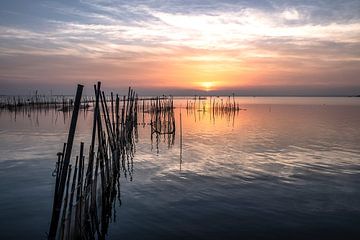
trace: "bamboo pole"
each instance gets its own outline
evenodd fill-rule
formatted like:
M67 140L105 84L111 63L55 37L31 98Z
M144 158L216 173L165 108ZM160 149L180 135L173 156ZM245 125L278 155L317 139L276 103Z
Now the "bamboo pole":
M48 239L55 239L58 225L61 208L64 192L66 180L68 167L69 167L71 154L74 138L77 122L78 115L81 102L81 98L83 89L83 85L78 85L75 100L73 113L69 131L65 154L62 175L61 173L60 180L59 189L57 198L55 202L55 208L52 216Z
M73 175L72 184L70 193L70 197L68 213L67 221L68 219L67 226L67 239L71 239L71 222L72 218L73 202L75 190L76 185L76 181L78 170L78 166L79 158L77 155L76 160L75 167Z
M94 153L95 145L96 130L97 122L97 116L99 113L99 102L100 94L101 82L98 82L97 85L98 86L94 85L94 89L96 97L95 102L94 114L93 118L93 122L92 135L90 149L89 154L89 158L87 174L86 179L86 185L88 186L92 180L93 170L94 157L95 151ZM89 191L89 189L86 190Z
M181 170L182 159L183 145L182 130L182 120L181 109L180 111L180 172Z
M71 170L71 165L69 165L67 176L66 183L66 188L64 200L63 210L61 222L61 239L64 239L65 230L66 214L68 202L69 186L70 182Z

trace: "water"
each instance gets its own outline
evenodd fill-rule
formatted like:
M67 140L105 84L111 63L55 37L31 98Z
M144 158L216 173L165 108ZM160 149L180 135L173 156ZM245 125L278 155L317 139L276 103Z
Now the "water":
M246 109L235 114L214 116L208 111L185 111L186 100L180 99L176 100L177 133L174 145L169 147L166 140L161 138L157 149L155 140L151 142L149 126L139 126L139 137L136 148L132 178L121 178L121 206L116 202L116 222L110 223L108 239L305 239L358 239L360 235L360 144L360 98L237 98L242 108ZM66 141L69 124L69 116L53 111L22 113L12 113L1 111L0 119L0 239L45 239L50 222L52 198L55 179L51 175L55 165L56 153L62 149L62 144ZM92 111L81 113L74 146L74 155L78 153L79 141L85 141L85 151L88 151L91 131ZM181 108L183 135L183 152L180 160L179 137L179 118Z

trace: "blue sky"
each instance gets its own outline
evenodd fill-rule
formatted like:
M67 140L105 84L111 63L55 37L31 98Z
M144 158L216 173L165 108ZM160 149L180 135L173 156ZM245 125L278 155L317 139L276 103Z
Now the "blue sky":
M13 0L0 2L0 94L21 94L36 89L46 92L51 89L60 93L71 92L77 82L90 86L99 79L109 88L122 89L130 85L146 93L158 93L162 91L183 94L204 90L225 93L233 91L246 94L295 94L299 95L316 94L342 94L347 95L360 93L360 6L359 0L286 1L267 0L257 1L120 1L100 0L78 1L23 1Z

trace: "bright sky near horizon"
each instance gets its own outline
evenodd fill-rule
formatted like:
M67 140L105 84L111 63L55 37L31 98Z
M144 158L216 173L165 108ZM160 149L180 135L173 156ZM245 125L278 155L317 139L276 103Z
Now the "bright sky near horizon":
M240 94L260 95L267 94L296 95L333 94L360 94L360 0L321 0L317 1L303 0L228 0L224 1L210 0L157 1L91 0L36 1L1 0L0 8L0 94L15 93L25 93L35 89L46 91L52 89L57 93L72 91L76 83L90 85L100 80L109 88L122 89L130 85L141 92L148 93L158 93L189 94L196 90L215 92L236 92Z

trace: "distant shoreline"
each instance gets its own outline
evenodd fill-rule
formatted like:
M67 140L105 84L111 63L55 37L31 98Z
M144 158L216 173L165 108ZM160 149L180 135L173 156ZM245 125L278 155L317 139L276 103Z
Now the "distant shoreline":
M290 97L303 97L305 98L310 97L317 98L317 97L321 98L322 97L326 98L330 97L339 98L354 98L360 97L360 95L236 95L235 93L235 97L255 97L253 98L260 97L285 97L283 98ZM232 96L232 94L228 94L228 95L224 94L216 95L217 94L209 95L205 94L183 95L164 94L156 95L147 95L145 94L140 96L144 97L165 96L172 96L178 98L189 98L187 97L193 98L194 96L199 97L225 97ZM55 97L72 97L75 95L71 94L58 94L54 95L44 94L38 94L38 96ZM0 94L0 97L32 97L35 95L19 94L20 95L13 94L5 95L7 94ZM94 95L92 95L84 95L84 97L90 97Z

